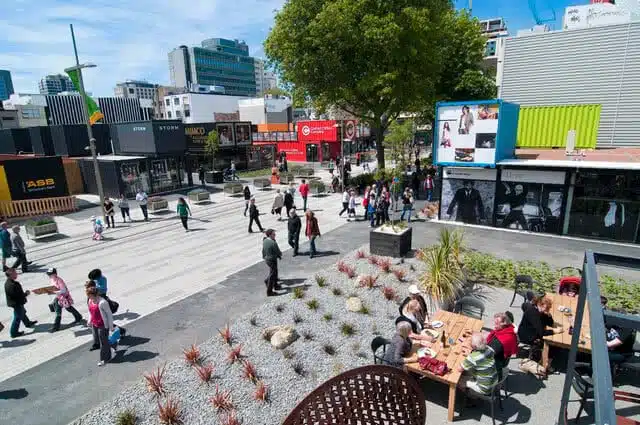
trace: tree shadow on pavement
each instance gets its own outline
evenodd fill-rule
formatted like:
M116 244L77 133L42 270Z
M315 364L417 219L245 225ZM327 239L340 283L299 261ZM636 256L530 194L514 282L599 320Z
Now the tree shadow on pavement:
M150 360L160 355L157 353L152 352L144 350L128 352L125 350L118 350L116 356L112 359L110 363L126 363L124 362L132 363Z
M33 339L13 339L15 340L5 341L0 341L0 347L5 348L14 348L28 345L33 343L37 340Z
M0 391L0 400L19 399L26 398L29 394L27 390L23 388L19 389L2 391Z

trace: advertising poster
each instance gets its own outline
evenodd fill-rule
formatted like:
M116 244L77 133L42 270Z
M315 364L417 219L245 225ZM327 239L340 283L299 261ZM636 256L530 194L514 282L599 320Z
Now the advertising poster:
M496 141L498 122L498 104L485 104L479 105L444 106L438 108L438 115L437 119L438 131L437 163L460 163L460 165L486 165L495 163Z
M61 157L44 157L42 158L5 161L3 165L12 201L44 198L69 196L68 187Z
M184 129L186 138L187 148L190 152L200 152L204 151L207 139L209 133L215 129L215 124L211 123L204 123L202 124L185 124Z
M235 126L236 145L240 146L244 146L251 145L251 123L236 123Z
M561 171L553 171L543 172L523 170L503 170L501 182L496 191L497 203L495 214L497 227L525 230L533 232L552 233L557 233L561 230L562 216L562 205L565 196L564 192L565 172Z
M442 193L440 207L440 220L455 221L471 224L491 224L495 195L497 171L493 169L470 169L447 167L443 169Z
M220 145L222 147L231 147L235 146L235 143L233 129L233 125L230 123L217 123L216 126L218 132Z

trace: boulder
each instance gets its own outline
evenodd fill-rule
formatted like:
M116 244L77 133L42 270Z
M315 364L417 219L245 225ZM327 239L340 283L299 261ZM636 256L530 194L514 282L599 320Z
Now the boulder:
M282 349L287 347L299 338L298 334L294 327L290 325L286 325L282 326L275 326L267 328L263 332L263 336L270 339L271 345L278 349Z
M346 306L347 310L353 312L360 312L363 306L362 301L357 297L351 297L346 300Z

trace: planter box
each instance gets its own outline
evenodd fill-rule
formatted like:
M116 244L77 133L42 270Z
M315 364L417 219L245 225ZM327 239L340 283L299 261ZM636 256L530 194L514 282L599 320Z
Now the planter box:
M254 179L253 184L257 189L264 189L268 187L271 187L271 180L266 178L256 178L258 179Z
M244 186L240 183L226 183L223 188L223 192L231 195L235 195L241 193L243 193Z
M314 181L310 186L310 191L312 195L318 195L322 194L326 192L326 187L324 183L318 181Z
M295 177L293 173L281 173L280 176L280 184L289 184L294 182L295 181Z
M190 193L188 195L188 199L194 203L209 202L210 200L210 193L205 191L200 192Z
M58 234L58 230L57 223L53 222L55 223L50 223L36 226L26 225L26 232L29 239L35 239L44 237L48 237L53 235Z
M222 171L209 171L205 172L205 182L207 183L216 184L223 183L223 175Z
M314 174L314 170L311 168L301 168L298 172L297 174L300 176L304 177L313 176Z
M370 231L370 254L393 257L403 257L411 250L412 238L412 227L407 227L397 234L390 230L388 231L377 229Z
M168 201L165 199L160 199L156 200L150 200L148 203L148 211L152 213L158 212L161 211L168 210Z

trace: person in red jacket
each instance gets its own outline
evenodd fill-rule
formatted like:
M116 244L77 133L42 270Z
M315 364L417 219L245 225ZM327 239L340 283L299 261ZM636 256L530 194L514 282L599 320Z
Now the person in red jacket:
M302 182L299 188L299 191L303 200L303 211L307 211L307 199L309 192L309 185L307 184L305 179L302 179Z
M509 359L513 356L517 354L518 348L518 341L513 324L513 315L509 312L503 312L494 314L494 329L487 335L487 345L495 352L494 357L500 379L502 376L502 370L508 366Z
M317 218L315 216L312 210L308 210L305 214L306 218L306 226L305 235L309 238L310 244L310 248L309 257L312 258L317 254L316 248L315 241L317 237L321 236Z

